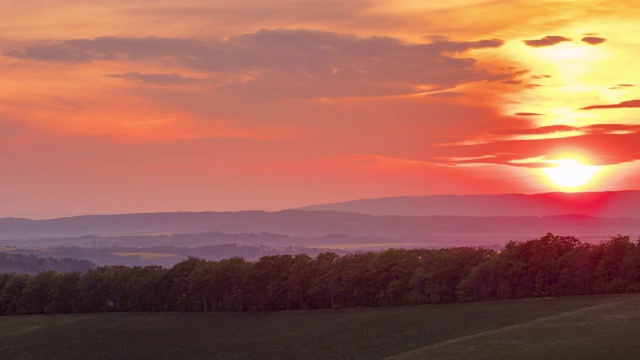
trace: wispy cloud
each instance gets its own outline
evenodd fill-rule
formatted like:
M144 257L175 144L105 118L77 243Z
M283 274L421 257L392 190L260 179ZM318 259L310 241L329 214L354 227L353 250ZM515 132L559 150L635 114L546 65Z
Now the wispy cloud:
M518 116L537 116L544 115L540 113L526 112L518 112L514 114Z
M13 120L6 119L0 118L0 140L5 140L17 137L25 134L29 132L30 128L26 123Z
M184 76L173 73L168 74L156 73L144 73L130 72L132 73L112 74L107 74L104 76L141 83L145 83L168 86L175 85L183 85L197 83L210 80L206 78L199 78Z
M625 101L620 103L614 104L598 105L594 105L581 108L581 110L607 109L624 108L640 108L640 100L632 100L628 101Z
M501 80L506 76L482 69L474 59L459 56L470 50L500 47L504 43L497 39L458 42L445 40L419 44L410 44L393 37L365 37L321 31L279 29L262 31L230 37L224 40L201 41L191 39L107 37L59 41L28 46L24 49L7 52L3 55L14 58L50 62L83 63L102 61L152 61L173 64L185 70L201 72L213 82L216 73L236 74L241 81L223 83L226 91L256 99L344 97L393 95L414 93L428 89L444 89L468 82ZM139 82L152 82L166 85L185 82L186 78L176 74L148 74L141 72L133 72L114 76Z

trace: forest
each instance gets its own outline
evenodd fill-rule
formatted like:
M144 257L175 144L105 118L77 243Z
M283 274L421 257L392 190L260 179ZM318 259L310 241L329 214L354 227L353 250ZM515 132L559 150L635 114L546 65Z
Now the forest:
M508 243L500 250L466 247L434 249L393 249L377 252L362 252L340 255L326 251L313 258L305 254L264 256L253 262L237 257L215 261L190 257L169 268L158 266L103 266L80 272L43 271L36 274L0 274L0 315L54 313L155 311L230 312L290 310L297 309L337 309L342 307L365 306L373 307L430 304L591 294L640 292L640 241L632 241L629 236L618 235L598 244L582 242L571 236L558 236L550 233L538 239Z
M84 272L90 268L95 267L94 263L88 260L83 260L67 257L55 257L51 256L45 257L41 257L30 254L0 252L0 273L19 273L36 274L42 271L51 270L59 273L72 272Z

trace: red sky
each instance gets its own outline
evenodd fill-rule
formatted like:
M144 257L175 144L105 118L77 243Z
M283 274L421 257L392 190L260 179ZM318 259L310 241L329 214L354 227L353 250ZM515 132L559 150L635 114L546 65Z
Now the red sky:
M640 189L640 70L636 64L639 55L640 1L429 1L237 0L232 2L195 0L58 1L24 0L3 2L0 43L0 216L48 217L92 213L117 213L151 211L276 209L361 198L404 195L506 193ZM545 178L545 170L569 159L577 160L600 171L584 185L573 188L557 187Z

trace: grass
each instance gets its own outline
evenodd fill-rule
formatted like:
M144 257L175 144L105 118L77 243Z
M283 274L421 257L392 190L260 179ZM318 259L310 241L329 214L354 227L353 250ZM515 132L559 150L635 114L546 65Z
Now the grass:
M141 260L152 259L164 258L178 256L178 254L166 253L141 252L116 252L111 254L113 255L119 256L123 257L132 256L138 256Z
M386 360L409 360L428 359L433 360L460 359L564 359L638 359L640 352L640 343L637 338L640 333L640 296L634 295L622 299L548 317L487 332L481 332L475 335L453 339L445 342L428 345L410 352L391 357Z
M218 313L129 313L11 316L0 317L0 358L5 359L279 359L478 359L544 358L557 359L636 358L639 350L637 336L640 332L640 294L594 296L502 301L467 304L386 308L353 308L336 311L332 310L234 314Z

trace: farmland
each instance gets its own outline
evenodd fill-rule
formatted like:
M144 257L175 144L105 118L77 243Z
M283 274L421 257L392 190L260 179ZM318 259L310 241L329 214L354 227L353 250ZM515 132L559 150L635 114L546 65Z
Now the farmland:
M435 359L580 358L632 358L640 349L635 337L640 331L640 294L547 298L385 308L347 308L340 310L330 310L251 313L122 313L9 316L0 317L0 351L3 359L147 359L174 359L178 358L201 359L238 359L255 358L288 359Z
M141 259L156 259L160 258L173 257L177 256L177 254L168 253L146 252L117 252L115 253L111 253L114 255L124 257L128 257L133 256L138 257Z

